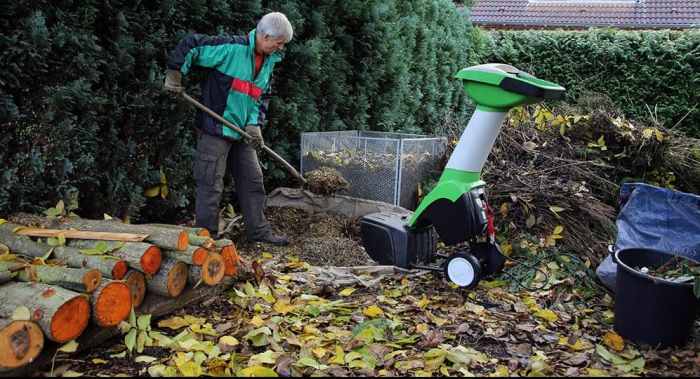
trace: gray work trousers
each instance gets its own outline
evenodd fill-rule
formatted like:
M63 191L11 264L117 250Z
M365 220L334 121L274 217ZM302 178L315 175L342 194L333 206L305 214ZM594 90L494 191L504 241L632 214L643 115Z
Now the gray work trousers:
M193 166L194 176L196 183L196 201L195 206L197 226L207 228L215 236L219 228L219 205L224 186L224 176L227 170L233 177L239 201L239 206L243 215L247 237L253 239L265 236L272 229L267 221L263 212L265 205L266 195L264 187L262 170L259 163L256 150L250 145L242 141L232 141L199 132L196 153Z

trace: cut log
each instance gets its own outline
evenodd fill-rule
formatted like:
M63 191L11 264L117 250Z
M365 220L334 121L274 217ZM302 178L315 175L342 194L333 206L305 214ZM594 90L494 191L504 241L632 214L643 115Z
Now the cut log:
M186 286L188 278L188 265L181 261L166 257L163 261L161 268L157 274L147 281L147 290L156 294L169 297L175 297L179 296Z
M57 247L52 247L46 244L33 241L28 237L15 234L13 230L20 226L16 224L5 223L0 225L0 241L9 247L12 251L26 256L38 258L47 255L51 250L55 258L61 261L70 267L77 268L93 268L98 270L104 275L116 279L122 279L128 269L127 262L114 257L96 256L90 256L82 254L78 249L63 246Z
M213 286L219 284L223 279L225 275L225 265L223 257L217 253L209 253L207 258L201 267L201 271L200 275L203 282L208 285Z
M8 318L20 305L29 308L32 320L37 322L48 339L59 343L63 343L79 337L87 326L90 318L90 304L86 296L57 286L37 283L11 282L0 286L0 316Z
M238 272L238 268L240 260L235 244L231 240L224 239L216 241L220 253L224 260L225 268L225 276L236 276Z
M188 245L188 236L187 232L182 230L152 227L145 225L141 225L127 224L112 220L107 221L103 220L95 220L65 217L55 223L53 227L60 229L74 229L88 231L144 234L148 234L146 241L163 248L175 250L185 250Z
M146 234L121 233L84 231L76 230L54 229L33 228L25 227L16 231L16 234L21 235L35 237L42 237L46 238L51 237L57 237L62 234L67 239L103 240L108 241L139 242L144 240L149 236Z
M144 274L138 271L134 270L129 270L125 276L123 280L127 283L131 292L132 304L134 308L138 308L142 303L145 297L146 291L146 280Z
M105 278L92 295L92 310L93 320L99 327L112 327L116 326L122 321L128 319L132 305L132 297L131 292L125 281L106 280Z
M31 363L42 351L44 344L44 335L39 325L32 321L23 321L0 318L0 371L3 371L24 366Z
M117 257L127 262L128 266L149 275L155 274L159 270L162 259L160 247L151 244L139 242L122 242L108 241L86 240L74 240L68 242L68 245L80 249L93 249L99 244L106 244L109 250L109 255Z
M98 269L85 269L56 266L42 265L25 265L24 269L18 271L17 280L27 282L38 282L55 285L78 292L92 293L100 283L102 275ZM8 263L6 262L0 262L0 269Z
M209 251L203 248L198 246L193 246L191 245L184 251L163 250L163 255L166 257L177 260L189 265L194 265L201 266L204 262L209 254Z
M198 236L190 234L189 237L189 241L190 245L194 246L198 246L204 248L208 250L214 250L216 249L216 245L215 240L209 237Z
M172 229L179 229L184 230L188 232L197 236L210 237L210 233L206 228L200 227L190 227L177 225L167 224L154 223L144 224L144 225L163 228Z

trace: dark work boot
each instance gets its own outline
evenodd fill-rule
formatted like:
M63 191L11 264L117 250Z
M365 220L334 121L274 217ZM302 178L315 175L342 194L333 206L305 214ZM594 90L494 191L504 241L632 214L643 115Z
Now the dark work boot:
M289 244L288 238L283 235L275 235L270 231L265 234L259 237L255 238L251 238L252 241L257 242L264 243L268 243L277 246L285 246Z

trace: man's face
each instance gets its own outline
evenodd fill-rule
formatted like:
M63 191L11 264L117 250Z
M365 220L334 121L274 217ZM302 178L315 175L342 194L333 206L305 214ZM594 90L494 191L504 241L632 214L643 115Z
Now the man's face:
M275 38L267 35L256 37L256 50L260 53L267 55L271 54L275 52L283 49L286 43L284 37Z

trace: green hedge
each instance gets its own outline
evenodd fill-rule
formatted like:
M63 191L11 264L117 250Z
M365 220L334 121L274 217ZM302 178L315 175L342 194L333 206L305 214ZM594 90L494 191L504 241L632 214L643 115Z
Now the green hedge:
M546 79L557 82L567 88L569 98L573 99L583 92L589 91L606 94L629 116L639 118L650 118L649 109L656 112L655 116L669 128L679 122L679 128L692 135L700 138L700 39L700 30L676 31L626 31L602 29L592 29L587 31L498 31L483 33L487 41L482 61L496 61L508 63Z
M62 199L80 207L75 211L85 217L101 217L103 212L122 217L175 222L191 216L194 188L190 165L195 145L193 108L161 92L167 54L188 31L208 34L247 33L261 15L271 10L285 11L295 28L295 38L277 72L277 82L268 127L263 131L268 144L296 165L301 131L360 129L415 132L429 132L449 110L464 115L465 101L460 87L451 77L458 69L477 62L471 48L474 35L449 0L253 0L232 2L224 0L98 1L46 0L21 2L4 2L0 7L0 61L4 63L0 76L0 157L4 166L0 179L0 215L18 211L40 211ZM158 184L163 170L169 191L164 197L145 198L144 190ZM286 175L281 168L269 164L267 171L268 188L284 182ZM188 78L188 91L198 93L194 80Z

